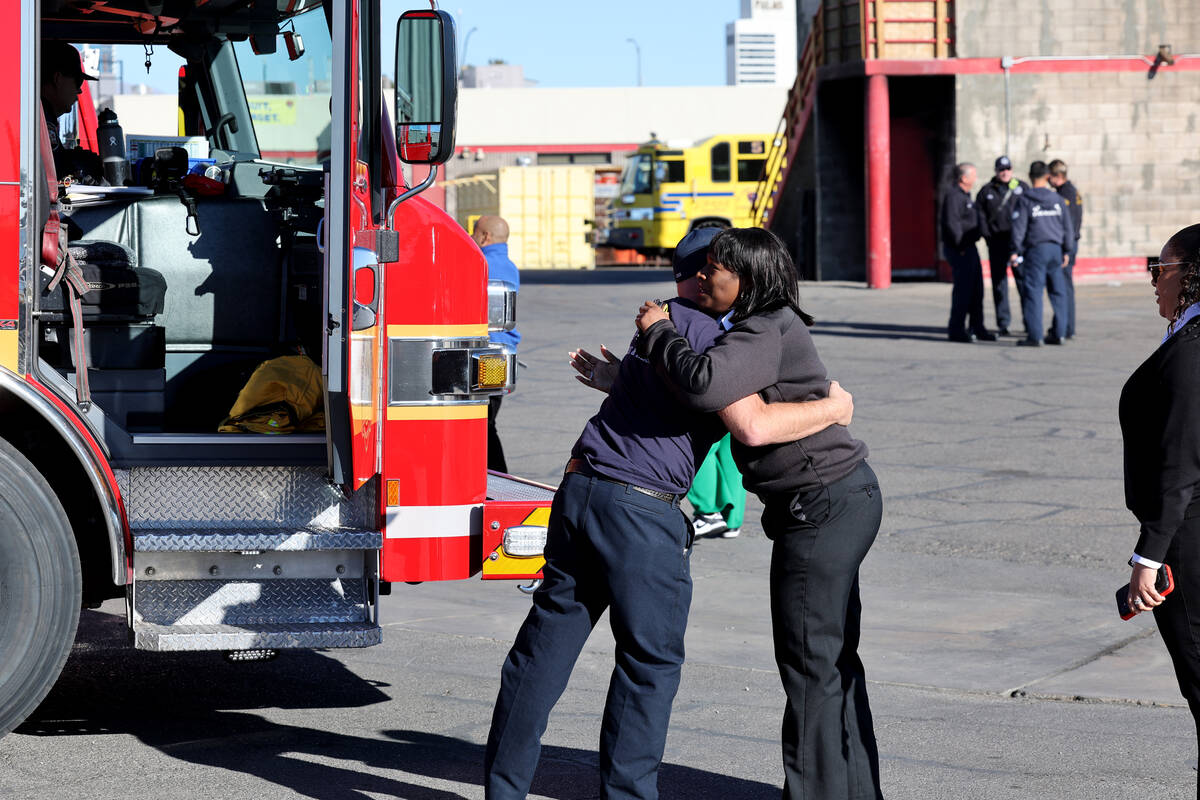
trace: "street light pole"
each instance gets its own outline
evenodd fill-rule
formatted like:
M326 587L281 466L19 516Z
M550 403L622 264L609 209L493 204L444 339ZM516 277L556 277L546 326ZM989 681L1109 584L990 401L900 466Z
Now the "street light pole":
M635 48L637 71L637 85L642 87L642 77L641 64L640 47L637 41L632 38L627 38L627 42L632 44Z
M469 43L472 34L476 32L477 27L472 27L467 33L464 39L459 71L461 76L461 69L467 65L466 56Z

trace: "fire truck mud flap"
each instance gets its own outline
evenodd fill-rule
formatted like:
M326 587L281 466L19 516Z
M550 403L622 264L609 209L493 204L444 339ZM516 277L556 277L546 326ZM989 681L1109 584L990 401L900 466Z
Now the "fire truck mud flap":
M555 488L546 485L496 472L489 472L483 518L483 555L482 578L487 579L540 579L544 560L542 555Z

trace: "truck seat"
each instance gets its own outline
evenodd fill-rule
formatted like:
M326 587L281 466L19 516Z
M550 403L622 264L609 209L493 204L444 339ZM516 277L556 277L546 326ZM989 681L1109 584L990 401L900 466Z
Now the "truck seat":
M197 198L199 237L186 233L187 211L176 195L158 195L123 204L84 206L69 212L71 235L119 242L133 250L139 263L163 273L168 290L159 322L165 332L168 429L211 431L228 412L246 378L261 361L277 352L281 337L281 263L276 222L260 200L237 198Z

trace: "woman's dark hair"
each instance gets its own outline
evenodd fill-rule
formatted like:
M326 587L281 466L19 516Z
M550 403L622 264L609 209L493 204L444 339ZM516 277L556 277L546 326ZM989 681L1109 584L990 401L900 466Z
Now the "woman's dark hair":
M1193 304L1200 301L1200 224L1194 224L1175 233L1168 241L1167 245L1173 250L1177 251L1179 260L1187 262L1180 267L1180 291L1176 308L1172 311L1168 327L1168 332L1173 332L1177 322L1185 310Z
M787 306L792 308L808 327L813 324L813 318L802 310L799 305L798 278L792 258L781 240L770 232L760 228L730 228L719 233L712 241L710 247L710 259L738 276L740 281L739 294L733 305L734 317L741 319L757 313L764 313Z

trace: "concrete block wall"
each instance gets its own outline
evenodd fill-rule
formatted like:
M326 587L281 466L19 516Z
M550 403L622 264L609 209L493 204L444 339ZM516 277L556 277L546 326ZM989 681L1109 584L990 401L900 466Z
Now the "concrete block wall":
M986 57L1046 55L1102 55L1155 54L1160 44L1169 43L1177 54L1200 53L1200 4L1190 0L956 0L955 5L955 54L959 57Z
M1200 153L1194 143L1200 127L1200 72L1162 71L1151 81L1141 72L1012 74L1010 154L1017 174L1025 178L1030 161L1061 158L1069 165L1069 176L1084 196L1084 223L1079 257L1108 258L1157 255L1164 240L1181 227L1200 221ZM956 150L958 159L978 163L981 182L991 178L993 159L1004 150L1004 81L1001 75L961 75L956 78Z

